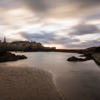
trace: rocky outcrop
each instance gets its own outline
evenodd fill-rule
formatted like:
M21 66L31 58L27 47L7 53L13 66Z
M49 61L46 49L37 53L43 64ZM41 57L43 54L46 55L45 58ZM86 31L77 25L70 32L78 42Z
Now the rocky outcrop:
M74 56L71 57L66 60L69 61L85 61L93 59L92 58L91 56L85 56L85 58L78 58Z
M4 52L0 57L0 62L15 61L22 59L26 59L27 57L23 55L16 55L9 52Z
M84 59L75 57L76 56L73 56L69 58L68 57L67 61L84 61Z

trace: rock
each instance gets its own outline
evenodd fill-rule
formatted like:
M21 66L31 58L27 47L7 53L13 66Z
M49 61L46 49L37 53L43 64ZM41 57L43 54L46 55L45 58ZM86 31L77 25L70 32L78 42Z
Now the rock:
M17 58L20 59L26 59L27 57L23 55L17 55Z
M78 58L74 56L71 57L66 60L69 61L85 61L93 59L93 57L89 54L83 54L85 55L81 55L81 57L86 57L84 59L82 58Z
M23 55L16 55L9 52L4 53L1 57L0 55L0 62L1 62L14 61L22 59L26 59L27 57Z
M84 61L86 60L81 58L77 58L73 56L69 58L68 57L67 61Z

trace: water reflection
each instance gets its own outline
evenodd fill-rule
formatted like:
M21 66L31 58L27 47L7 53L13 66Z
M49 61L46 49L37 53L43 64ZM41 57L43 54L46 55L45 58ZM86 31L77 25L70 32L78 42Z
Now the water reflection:
M71 53L49 52L35 52L31 53L23 53L24 54L29 58L27 59L14 62L8 62L3 64L10 65L16 65L14 66L22 65L26 65L32 67L41 68L50 71L55 75L55 79L56 83L60 89L66 97L69 100L100 100L100 69L95 63L93 60L91 60L83 62L70 62L66 61L67 58L73 56L80 56L77 54ZM22 53L17 53L17 54L21 54L22 56Z

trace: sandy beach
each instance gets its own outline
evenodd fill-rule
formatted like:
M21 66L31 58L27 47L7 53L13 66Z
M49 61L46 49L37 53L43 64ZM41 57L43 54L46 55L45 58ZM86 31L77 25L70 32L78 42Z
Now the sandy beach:
M54 80L51 73L43 70L29 67L19 67L9 66L11 67L7 66L0 66L0 100L65 100L65 99L59 90L54 82Z

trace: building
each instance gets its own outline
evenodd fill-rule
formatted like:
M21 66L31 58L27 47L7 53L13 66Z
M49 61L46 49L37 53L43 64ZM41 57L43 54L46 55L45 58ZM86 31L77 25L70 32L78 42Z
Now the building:
M34 42L30 41L32 42L28 41L15 41L8 43L7 44L6 37L4 37L4 41L2 42L0 42L0 47L2 48L6 48L6 50L11 51L36 51L41 50L45 51L50 50L54 50L57 48L55 47L45 47L40 43L35 42L34 40Z

